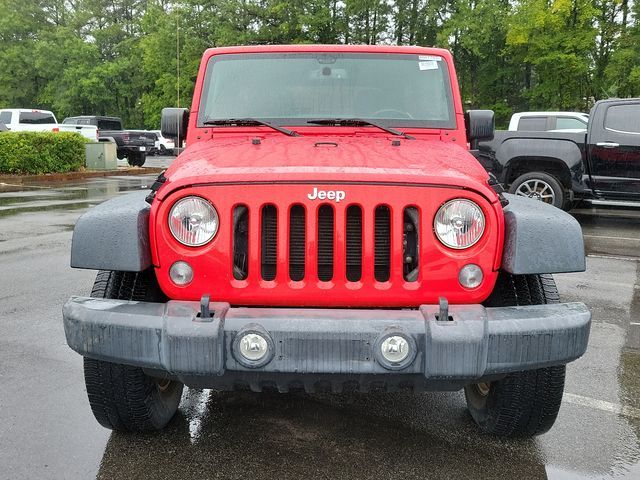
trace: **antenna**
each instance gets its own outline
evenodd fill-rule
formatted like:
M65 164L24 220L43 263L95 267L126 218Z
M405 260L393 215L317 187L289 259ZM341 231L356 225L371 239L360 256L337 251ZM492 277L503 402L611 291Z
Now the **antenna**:
M176 83L177 97L177 107L180 107L180 53L179 46L180 48L179 31L179 6L176 6L176 59L177 79Z

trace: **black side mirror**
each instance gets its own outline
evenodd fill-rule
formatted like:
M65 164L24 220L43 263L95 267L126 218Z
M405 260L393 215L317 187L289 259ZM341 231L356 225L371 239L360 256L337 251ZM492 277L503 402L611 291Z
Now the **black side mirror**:
M480 141L492 140L494 136L495 126L494 112L491 110L470 110L465 113L465 118L467 137L472 149L477 149L477 143Z
M181 147L182 141L186 138L189 118L189 110L182 108L163 108L161 115L161 132L163 137L172 139L176 141L177 147Z

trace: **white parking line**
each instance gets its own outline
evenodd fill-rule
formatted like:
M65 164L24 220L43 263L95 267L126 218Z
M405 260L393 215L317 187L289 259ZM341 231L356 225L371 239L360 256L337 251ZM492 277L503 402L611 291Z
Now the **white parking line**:
M597 235L585 234L583 236L586 240L587 238L592 239L606 239L611 240L632 241L640 241L640 238L634 237L625 237L613 236Z
M569 393L564 393L563 400L566 402L616 414L636 419L640 419L640 409L632 407L617 404L601 400L583 396Z
M620 260L635 261L633 262L640 260L640 257L636 257L620 256L614 255L594 254L586 254L587 258L592 258L609 259Z

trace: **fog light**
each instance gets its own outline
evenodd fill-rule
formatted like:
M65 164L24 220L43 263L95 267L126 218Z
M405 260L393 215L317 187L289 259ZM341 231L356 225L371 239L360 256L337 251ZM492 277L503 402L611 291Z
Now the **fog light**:
M478 265L472 264L468 264L461 269L459 273L459 282L463 287L468 288L476 288L482 283L483 279L483 274L481 269Z
M262 335L255 333L248 333L242 336L238 344L239 351L242 356L249 361L256 362L264 358L268 353L268 342Z
M410 347L408 341L403 336L395 335L386 338L381 344L380 348L382 356L390 363L401 363L407 358L410 352Z
M187 263L183 261L179 261L174 263L171 267L169 272L171 280L177 285L186 285L190 283L193 279L193 270L191 266Z

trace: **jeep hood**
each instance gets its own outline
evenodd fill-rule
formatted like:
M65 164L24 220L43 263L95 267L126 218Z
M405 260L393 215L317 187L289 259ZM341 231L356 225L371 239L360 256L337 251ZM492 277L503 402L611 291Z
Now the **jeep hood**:
M300 182L318 184L347 183L396 183L447 186L474 190L488 198L492 202L497 201L497 196L487 183L488 175L484 169L470 153L455 143L431 139L418 138L413 140L390 136L311 136L289 137L282 135L246 135L218 136L206 141L200 141L185 150L172 164L165 173L167 181L158 192L157 198L162 199L176 189L199 184L232 183L275 183Z

